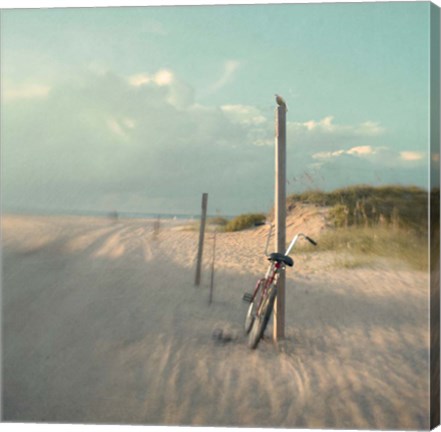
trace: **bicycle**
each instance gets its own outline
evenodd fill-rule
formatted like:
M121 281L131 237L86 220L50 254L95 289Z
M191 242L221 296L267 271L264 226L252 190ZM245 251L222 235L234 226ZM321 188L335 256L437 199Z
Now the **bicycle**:
M270 262L268 269L264 277L258 280L252 294L246 292L243 296L243 300L250 303L247 312L245 320L245 331L248 335L248 346L252 349L256 349L263 336L271 316L277 294L277 284L280 273L285 270L286 266L293 267L294 261L289 255L300 237L307 240L316 247L317 243L314 240L302 233L296 234L293 238L285 253L285 254L275 252L268 255L267 252L272 225L268 235L265 251L265 254Z

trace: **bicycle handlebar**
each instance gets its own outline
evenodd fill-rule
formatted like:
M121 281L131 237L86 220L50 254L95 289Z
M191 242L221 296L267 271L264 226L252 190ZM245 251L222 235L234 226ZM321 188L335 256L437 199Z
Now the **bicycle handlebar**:
M317 243L309 237L302 233L297 233L299 234L296 234L288 247L285 253L285 255L289 255L291 251L294 247L298 239L298 238L302 237L306 239L312 244L316 247Z
M309 242L315 246L317 246L317 242L316 242L308 236L305 236L305 237Z
M299 237L302 237L309 241L312 245L317 246L317 242L308 236L302 233L297 233L293 238L285 253L285 255L289 255L290 251L291 252L295 245ZM270 223L270 228L267 239L265 250L265 255L268 256L267 252L270 239L272 231L274 225Z

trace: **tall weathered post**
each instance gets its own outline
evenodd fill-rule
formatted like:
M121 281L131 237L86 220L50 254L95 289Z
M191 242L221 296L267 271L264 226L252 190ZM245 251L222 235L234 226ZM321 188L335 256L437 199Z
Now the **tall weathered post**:
M276 228L275 235L275 250L280 253L284 253L286 245L286 110L286 104L278 102L278 106L276 111L275 142L275 224ZM273 336L275 341L285 338L285 272L281 272L278 281L278 291L274 311L274 332Z
M206 219L208 197L208 193L203 193L202 198L202 207L200 227L199 242L198 248L196 268L195 285L197 286L200 284L201 274L202 259L204 239Z

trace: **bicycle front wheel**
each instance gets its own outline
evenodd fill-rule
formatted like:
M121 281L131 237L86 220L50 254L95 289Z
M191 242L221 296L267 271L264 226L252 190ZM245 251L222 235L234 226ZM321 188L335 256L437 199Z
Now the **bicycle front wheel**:
M249 334L248 344L249 348L256 349L264 333L270 319L274 304L277 292L275 286L272 286L266 294L262 302L261 308L257 313L254 323Z

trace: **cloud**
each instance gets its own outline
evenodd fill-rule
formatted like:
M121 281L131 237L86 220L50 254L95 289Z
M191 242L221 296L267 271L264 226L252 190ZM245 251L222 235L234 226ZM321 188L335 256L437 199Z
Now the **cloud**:
M145 73L136 74L129 77L128 81L131 85L136 87L148 84L155 84L159 86L163 86L170 85L174 80L174 76L173 72L168 69L161 69L152 75Z
M376 136L381 135L385 132L385 128L384 128L377 122L368 121L363 123L362 123L356 127L355 132L360 135L365 136Z
M344 151L337 151L328 157L314 158L311 163L307 158L302 161L297 160L297 164L302 167L302 171L298 171L292 185L297 187L301 190L308 188L329 190L354 184L368 184L375 185L396 184L426 186L428 179L428 170L420 166L401 161L399 152L384 148L380 148L374 153L362 156Z
M169 68L125 77L108 72L78 74L75 78L54 85L45 97L10 100L3 103L2 156L2 183L3 203L6 208L84 209L157 212L199 213L201 192L209 191L211 204L227 213L269 210L273 203L274 155L274 127L272 119L267 119L258 108L233 101L220 107L194 103L194 89ZM422 164L410 163L400 157L400 153L387 148L368 133L374 127L367 122L354 126L336 124L332 118L325 118L307 126L299 123L288 135L287 172L289 177L288 194L296 188L321 187L328 189L360 182L395 180L402 178L424 182Z
M426 155L424 152L414 151L401 151L400 154L401 159L405 161L418 161L423 159Z
M333 116L328 116L320 120L313 120L288 124L288 132L295 142L293 147L296 151L297 159L296 164L302 166L307 171L311 170L316 174L311 176L317 183L313 187L320 188L338 187L356 183L383 184L388 182L405 184L414 183L423 186L427 183L427 170L422 169L425 153L420 151L401 151L392 144L385 145L385 128L377 122L367 121L356 124L342 124L335 122ZM310 181L303 183L304 187L311 187Z
M118 120L114 118L110 118L107 122L109 129L117 136L125 140L129 139L129 135L130 129L135 129L135 121L130 118L122 118Z
M207 96L211 94L215 93L224 87L232 81L236 72L239 68L241 64L238 60L228 60L224 62L222 74L219 79L212 84L205 92L202 92L202 96Z
M128 77L128 82L131 86L135 87L148 86L167 87L167 102L178 108L182 108L187 107L194 102L194 90L187 84L176 78L174 72L169 69L161 69L153 74L142 73L133 75Z
M353 154L361 156L374 154L376 151L372 146L366 145L368 146L360 146L354 147L348 150L347 153L349 154Z
M333 118L332 116L328 116L321 120L317 122L317 121L312 120L302 123L292 123L296 126L305 127L309 131L321 130L328 131L332 131L336 128L334 127L336 126L332 125Z
M381 151L385 149L382 147L375 148L369 145L359 146L353 147L347 150L342 149L333 151L313 153L312 158L315 159L325 159L342 156L344 154L357 156L360 157L364 157L371 156L376 154Z
M327 159L340 156L345 153L347 153L343 150L336 150L338 151L326 152L322 152L314 153L312 156L313 159Z
M160 69L154 76L154 81L158 86L162 86L169 85L173 82L174 78L174 74L169 70L167 69Z
M383 167L390 167L397 163L399 155L385 146L384 141L385 128L377 122L369 121L352 124L336 122L333 116L327 116L318 120L310 120L303 122L288 122L287 126L288 144L288 153L293 152L297 160L292 163L306 170L326 170L326 182L314 186L328 188L336 183L340 185L344 176L348 185L361 174L355 170L362 169L359 165L367 167L371 163ZM331 177L331 170L335 170L335 179ZM337 180L341 175L341 180Z
M378 122L368 121L355 125L334 124L334 116L328 116L320 120L311 120L304 122L289 122L288 127L295 133L300 133L310 135L322 135L346 137L374 137L383 134L384 129Z
M29 99L46 97L50 91L50 87L46 85L34 83L26 83L18 85L5 84L3 91L2 91L5 101L8 101L20 99Z
M223 87L231 81L235 73L238 69L241 63L235 60L227 60L224 64L224 68L223 73L219 80L215 82L212 88L215 90L218 90Z
M402 164L403 162L416 161L420 161L424 158L425 154L424 152L412 151L404 151L400 152L384 146L377 146L365 145L363 146L358 146L347 149L348 150L342 149L330 151L319 152L312 154L312 159L321 160L336 158L346 155L350 155L362 159L369 159L383 165L393 165Z
M252 106L239 104L227 104L220 107L222 111L231 122L245 127L247 131L247 140L256 146L274 146L273 126L258 108Z
M236 104L235 105L231 104L232 105L225 105L221 106L221 110L234 122L241 123L247 125L259 125L265 123L267 120L258 109L252 106Z
M145 74L135 74L137 75L133 75L128 78L128 81L131 85L136 87L150 83L152 80L152 79L149 75Z
M56 85L47 97L5 104L4 109L6 113L3 131L3 198L5 206L39 208L107 210L112 207L121 210L156 212L198 212L200 193L208 190L217 207L226 213L262 209L263 196L272 197L272 186L264 178L272 176L271 148L261 147L257 150L248 135L250 127L229 117L221 108L192 104L192 88L175 77L169 81L166 74L151 74L166 81L162 86L153 81L138 86L139 80L129 79L109 73L95 75L91 72ZM254 194L256 186L261 193Z

